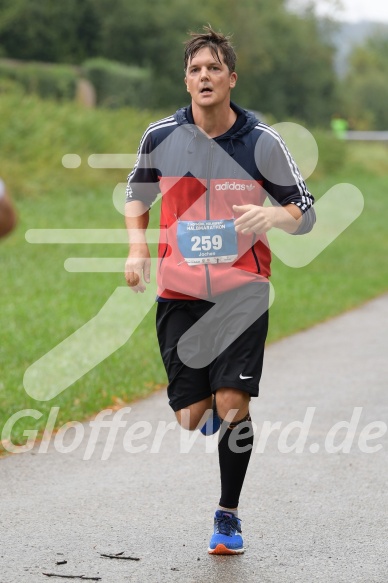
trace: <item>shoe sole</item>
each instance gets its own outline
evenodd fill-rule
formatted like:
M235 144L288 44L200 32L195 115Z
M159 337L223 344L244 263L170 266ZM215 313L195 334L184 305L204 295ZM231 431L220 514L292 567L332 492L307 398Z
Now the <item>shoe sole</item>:
M218 544L214 549L209 548L208 551L209 554L226 555L235 555L244 553L245 548L237 549L230 549L226 547L226 546L222 544Z

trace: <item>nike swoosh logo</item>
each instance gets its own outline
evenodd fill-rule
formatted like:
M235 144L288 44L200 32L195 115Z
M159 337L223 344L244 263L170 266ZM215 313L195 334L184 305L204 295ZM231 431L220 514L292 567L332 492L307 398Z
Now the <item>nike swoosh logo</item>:
M250 379L254 377L252 376L244 376L241 374L240 373L239 378L242 380Z

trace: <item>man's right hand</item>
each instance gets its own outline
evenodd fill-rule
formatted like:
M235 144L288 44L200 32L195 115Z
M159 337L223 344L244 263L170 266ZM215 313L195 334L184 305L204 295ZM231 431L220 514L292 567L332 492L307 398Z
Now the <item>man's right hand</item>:
M144 293L146 289L146 284L150 283L150 274L151 262L149 250L147 244L131 244L129 255L125 265L125 276L128 286L136 293Z

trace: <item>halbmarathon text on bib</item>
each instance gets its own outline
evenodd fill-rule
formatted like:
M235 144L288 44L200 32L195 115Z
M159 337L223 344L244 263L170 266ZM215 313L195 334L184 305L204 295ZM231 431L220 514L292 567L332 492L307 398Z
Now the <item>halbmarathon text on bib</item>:
M234 262L238 255L237 244L237 237L234 225L234 220L215 220L193 221L178 221L177 233L178 247L185 261L190 265L225 263Z

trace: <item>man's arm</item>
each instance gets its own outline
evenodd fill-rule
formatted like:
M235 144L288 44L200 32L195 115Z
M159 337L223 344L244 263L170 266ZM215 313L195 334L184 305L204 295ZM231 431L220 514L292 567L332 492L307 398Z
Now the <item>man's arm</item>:
M0 237L4 236L11 232L15 227L17 222L16 213L10 199L7 194L4 183L0 178Z
M147 129L141 140L135 165L133 169L128 176L126 192L125 217L129 240L129 253L125 268L125 276L127 283L133 291L143 293L146 289L146 283L150 283L150 268L151 264L150 255L146 239L146 231L149 221L149 209L156 199L159 192L159 179L157 171L152 165L150 154L153 149L151 134Z
M314 225L316 219L313 207L314 199L307 186L293 158L281 136L272 128L267 127L259 138L255 148L255 161L263 179L263 187L273 206L269 207L256 207L252 205L245 205L235 212L249 212L236 220L236 230L246 233L264 233L273 228L279 228L293 235L300 235L310 232Z
M290 204L283 206L262 207L251 204L240 206L234 205L233 210L237 213L244 213L235 222L235 227L236 231L246 235L254 233L258 235L265 233L273 228L278 228L292 234L297 232L302 221L302 211L294 204Z
M149 250L146 238L146 231L149 221L149 209L140 201L135 200L125 204L125 219L128 232L129 242L129 253L125 268L125 276L127 283L135 293L139 292L143 293L146 289L145 283L150 283L150 269L151 263Z

